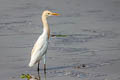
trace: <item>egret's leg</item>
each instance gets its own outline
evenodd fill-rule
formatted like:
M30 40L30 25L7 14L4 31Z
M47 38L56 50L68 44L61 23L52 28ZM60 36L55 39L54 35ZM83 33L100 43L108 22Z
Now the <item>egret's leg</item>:
M38 62L38 68L37 69L38 73L38 77L39 79L37 80L41 80L39 70L40 72L39 66L40 62Z
M38 69L37 67L38 74L39 76L39 69L40 71L39 66L40 62L38 62Z
M44 61L44 70L46 73L46 53L43 57Z

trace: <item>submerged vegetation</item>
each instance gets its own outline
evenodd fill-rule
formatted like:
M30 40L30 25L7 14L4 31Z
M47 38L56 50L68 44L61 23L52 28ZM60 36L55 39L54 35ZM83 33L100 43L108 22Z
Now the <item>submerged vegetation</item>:
M53 37L67 37L69 35L64 35L58 34L60 35L50 35Z

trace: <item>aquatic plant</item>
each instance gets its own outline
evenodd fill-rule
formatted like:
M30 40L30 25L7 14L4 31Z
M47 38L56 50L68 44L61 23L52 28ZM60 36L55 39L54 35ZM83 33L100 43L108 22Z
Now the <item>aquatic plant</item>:
M67 37L69 35L64 35L58 34L60 35L52 35L52 37Z
M32 77L28 74L23 74L19 77L22 79L25 79L30 80Z

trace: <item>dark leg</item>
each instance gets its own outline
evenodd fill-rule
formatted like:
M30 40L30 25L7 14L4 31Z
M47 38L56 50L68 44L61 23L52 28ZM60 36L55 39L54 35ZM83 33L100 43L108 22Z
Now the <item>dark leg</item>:
M46 72L46 53L43 57L44 61L44 72Z
M44 71L46 74L46 64L44 64Z
M37 68L39 80L40 80L40 75L39 70L40 72L39 66L40 62L38 62L38 68Z
M38 68L37 66L38 76L39 74L39 69L40 71L39 66L40 62L38 62Z
M39 74L39 61L38 63L38 67L37 70Z

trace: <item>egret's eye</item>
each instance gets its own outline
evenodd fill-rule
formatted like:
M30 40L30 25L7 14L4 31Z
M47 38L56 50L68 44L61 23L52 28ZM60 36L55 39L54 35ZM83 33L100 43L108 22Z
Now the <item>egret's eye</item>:
M48 15L50 14L49 12Z

